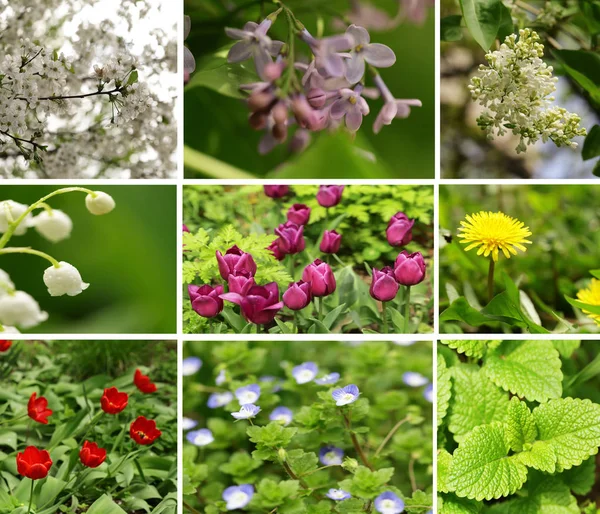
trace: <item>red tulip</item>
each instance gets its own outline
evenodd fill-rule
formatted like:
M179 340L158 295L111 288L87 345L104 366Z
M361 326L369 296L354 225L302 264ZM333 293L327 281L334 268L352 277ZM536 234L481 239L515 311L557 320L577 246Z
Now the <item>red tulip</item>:
M0 340L0 353L8 351L12 345L12 341L4 340Z
M105 461L107 454L106 450L98 447L97 443L91 443L86 440L79 454L81 462L84 466L91 468L95 468L101 465Z
M101 407L104 412L110 414L117 414L124 410L128 403L128 394L124 392L119 392L116 387L112 387L104 390L104 394L101 398Z
M28 446L24 451L17 453L16 460L18 473L23 476L35 480L45 478L48 474L49 470L52 465L52 461L47 450L40 450L33 446Z
M143 416L139 416L130 426L130 436L137 443L141 445L148 445L152 443L162 435L161 431L156 428L156 424L154 420L149 420Z
M137 388L143 393L147 394L156 392L157 388L156 384L152 383L148 375L143 375L139 369L136 369L134 376L134 383Z
M43 397L36 398L36 393L34 392L31 396L28 403L28 416L35 421L44 424L48 424L48 417L52 415L53 411L47 408L48 403L47 398Z

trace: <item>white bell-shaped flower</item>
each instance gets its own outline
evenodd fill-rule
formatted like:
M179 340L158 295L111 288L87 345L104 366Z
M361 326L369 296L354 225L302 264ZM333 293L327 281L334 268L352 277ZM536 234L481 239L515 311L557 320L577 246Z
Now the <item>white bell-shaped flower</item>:
M16 327L8 326L0 326L0 335L15 334L20 334L20 332Z
M29 207L28 205L23 204L10 200L0 201L0 233L3 233L7 231L11 221L15 221L26 212ZM22 235L26 233L31 221L31 214L28 214L24 220L18 226L14 233L16 235Z
M0 270L0 297L4 296L10 292L14 291L15 286L7 272L1 269Z
M73 227L73 223L71 219L67 214L60 210L53 210L49 211L43 211L32 220L32 224L40 235L41 235L50 241L56 243L69 237Z
M94 197L91 193L86 196L86 206L90 213L97 215L101 215L106 214L112 211L116 205L114 199L109 195L103 192L99 191L94 191Z
M40 309L39 305L35 299L27 293L22 291L17 291L12 294L5 295L0 298L0 323L5 326L17 326L24 329L31 328L47 320L48 314Z
M61 296L66 294L70 296L76 296L89 287L89 284L82 281L82 278L79 272L75 267L68 263L61 261L58 267L52 266L46 269L43 276L44 283L48 287L48 291L51 296Z

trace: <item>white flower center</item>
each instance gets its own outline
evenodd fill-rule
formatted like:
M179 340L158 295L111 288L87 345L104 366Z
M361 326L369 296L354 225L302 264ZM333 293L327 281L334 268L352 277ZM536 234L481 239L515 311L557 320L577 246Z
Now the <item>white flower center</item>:
M246 403L254 403L258 398L257 394L253 392L249 391L245 392L241 395L241 399Z
M248 499L248 495L241 491L237 491L230 496L227 504L227 508L231 510L237 509L242 507L246 504Z
M346 402L350 402L354 399L354 395L353 395L349 393L345 393L342 398L343 401Z

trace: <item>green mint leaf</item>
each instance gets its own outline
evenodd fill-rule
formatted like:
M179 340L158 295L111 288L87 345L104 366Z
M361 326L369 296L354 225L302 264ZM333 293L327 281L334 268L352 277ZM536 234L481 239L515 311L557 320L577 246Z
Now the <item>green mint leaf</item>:
M588 494L591 490L595 482L595 470L596 472L595 458L590 457L579 466L574 467L560 474L560 478L575 494L583 496Z
M581 342L574 340L563 340L559 341L552 341L553 344L562 357L566 359L570 358L574 351L580 347Z
M507 421L507 434L510 446L512 450L519 452L523 450L523 445L527 443L533 443L537 435L537 429L532 415L526 403L520 401L517 397L513 397L509 403Z
M452 461L452 456L447 450L442 449L438 452L437 465L437 488L439 492L447 493L452 491L448 483L449 475L449 471Z
M480 514L482 507L482 503L478 501L472 500L465 498L460 498L453 494L445 494L438 497L438 514Z
M555 473L557 457L552 446L544 441L536 441L531 447L530 449L517 454L518 459L527 466L542 471L549 473ZM530 445L526 445L527 448Z
M444 344L455 350L459 353L464 354L469 357L473 357L479 359L483 357L486 351L487 347L487 341L474 340L468 341L462 340L458 341L446 340L444 341L440 341Z
M439 356L437 366L437 426L441 425L449 407L450 400L452 393L451 375L446 365L446 360L441 356Z

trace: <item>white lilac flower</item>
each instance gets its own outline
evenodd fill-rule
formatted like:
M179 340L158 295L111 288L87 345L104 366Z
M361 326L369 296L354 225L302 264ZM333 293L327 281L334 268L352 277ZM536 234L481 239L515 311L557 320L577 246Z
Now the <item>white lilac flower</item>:
M322 464L327 466L332 465L341 465L343 461L344 451L340 448L331 445L327 445L329 446L322 447L319 452L319 459Z
M315 68L322 77L344 77L346 70L346 65L344 59L350 55L343 53L351 49L353 44L353 39L347 35L337 35L319 39L315 39L305 28L298 36L309 45L315 57Z
M196 427L198 423L198 422L190 418L184 417L182 419L181 426L184 431L190 430Z
M351 498L351 494L341 489L338 489L330 488L326 494L326 495L329 499L337 501L342 501Z
M322 377L315 380L315 383L319 385L327 385L334 384L338 382L340 378L340 374L336 372L325 375L325 376Z
M278 407L273 410L269 416L270 421L277 421L281 422L285 426L289 425L293 419L293 415L292 411L288 408L284 407Z
M386 491L378 496L374 501L375 510L381 514L400 514L404 509L404 502L397 495L390 491Z
M359 398L360 392L357 386L353 384L351 384L341 388L337 389L332 392L332 396L335 401L337 406L341 406L353 403Z
M216 385L222 385L226 380L226 375L225 370L221 370L217 376L215 380Z
M316 376L318 372L318 366L313 362L305 362L293 368L291 373L294 378L298 384L304 384L313 381Z
M219 393L214 393L210 395L207 402L207 406L212 409L221 407L225 406L230 403L233 399L233 394L230 392L223 392Z
M50 241L56 243L69 237L73 227L73 223L71 219L67 214L60 210L55 209L48 211L43 211L31 220L31 225L35 228L38 233Z
M258 406L251 404L246 404L241 406L240 410L237 412L232 412L231 415L236 419L249 419L254 417L262 410Z
M516 149L517 153L526 152L527 146L541 139L544 143L551 139L557 147L566 146L573 148L578 146L572 139L577 136L583 136L587 133L585 129L579 126L581 119L577 114L570 113L563 108L552 106L554 99L551 95L556 89L557 79L552 76L553 69L542 60L544 48L537 33L529 29L519 30L519 38L514 34L509 35L499 49L486 54L487 65L480 65L477 73L471 80L469 88L473 100L477 102L487 110L477 119L478 126L486 132L488 139L493 139L495 135L501 136L510 131L520 138Z
M0 322L2 325L17 326L26 329L31 328L47 320L49 315L40 309L39 305L32 296L25 292L21 291L16 291L13 293L0 297Z
M243 484L238 486L230 486L223 491L222 497L226 504L226 510L235 510L244 508L251 500L254 494L254 487L249 484Z
M347 88L343 88L339 90L340 98L333 103L330 110L330 115L333 120L339 120L345 116L346 127L352 132L358 131L362 123L362 118L370 112L369 107L365 99L361 96L362 86L356 86L354 90Z
M0 233L3 233L7 231L10 223L15 222L19 218L28 210L30 206L9 200L0 202ZM14 235L22 235L26 233L31 221L31 213L29 213L14 231Z
M392 94L380 75L375 75L374 81L384 100L384 105L378 114L373 127L373 133L378 134L384 125L390 125L394 119L399 118L399 119L406 118L410 115L411 110L411 106L422 107L422 102L417 99L396 99Z
M189 432L186 436L187 440L191 443L195 445L200 447L208 445L214 441L214 437L212 433L209 429L201 429Z
M44 271L43 280L48 289L50 296L61 296L65 295L72 296L76 296L88 288L89 284L82 281L82 277L77 269L67 262L61 261L59 267L51 266Z
M240 405L254 404L260 397L261 391L259 384L249 384L251 385L240 387L235 391L235 395Z
M346 31L346 35L352 38L353 42L353 47L350 53L350 58L347 62L345 76L348 81L352 84L359 82L363 77L365 73L365 62L370 64L375 67L380 68L391 67L396 61L396 57L393 51L385 45L377 43L370 43L370 36L368 32L365 28L351 24Z
M434 398L433 391L433 384L430 384L424 389L423 394L424 397L428 402L433 403Z
M430 382L426 377L419 373L415 372L409 372L404 373L402 377L403 382L407 385L411 387L420 387Z
M183 360L182 365L182 376L189 376L194 374L200 370L202 366L202 359L195 357L188 357Z
M1 269L0 270L0 297L1 297L15 290L15 286L10 277L8 273Z
M95 215L103 215L108 213L112 211L115 207L115 202L113 198L109 195L103 192L99 191L95 191L94 194L88 194L85 200L86 206L89 212Z
M14 327L3 325L4 326L0 326L0 334L20 334L21 332L15 327Z

